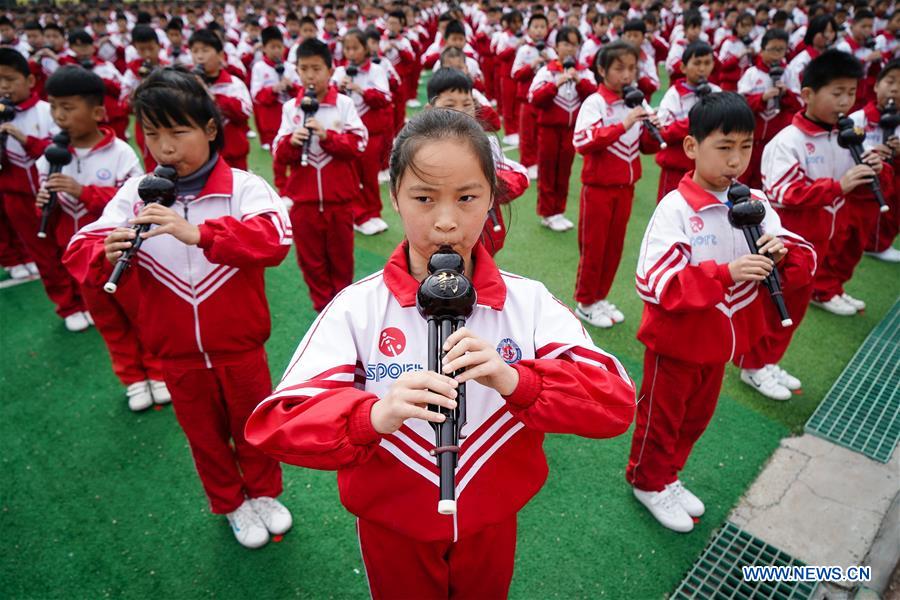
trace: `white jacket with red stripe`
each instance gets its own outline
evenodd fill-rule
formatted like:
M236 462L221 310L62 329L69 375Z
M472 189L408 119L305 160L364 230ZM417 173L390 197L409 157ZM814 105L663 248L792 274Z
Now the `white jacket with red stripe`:
M456 476L458 513L454 516L439 515L436 510L439 478L435 460L429 453L436 445L431 424L411 418L394 434L382 435L374 430L370 417L372 405L384 396L403 372L427 369L427 327L414 305L418 283L409 275L405 244L397 248L383 270L341 291L308 331L274 393L257 407L244 429L249 442L281 461L305 467L337 471L341 501L351 513L421 541L455 541L505 519L520 510L543 485L548 469L542 447L544 433L571 433L595 439L624 434L633 418L636 399L633 384L618 360L595 346L574 315L539 283L499 271L481 244L473 248L474 266L473 282L479 301L466 326L496 347L500 356L518 370L518 388L507 398L475 382L467 383L467 417Z
M771 302L766 289L755 281L733 282L727 263L750 253L748 244L741 230L732 226L728 219L728 205L692 181L693 170L685 175L678 187L663 198L654 211L643 238L636 273L637 293L645 303L642 320L637 333L638 339L654 352L699 364L725 363L745 353L766 330L767 320L765 302ZM783 227L777 213L771 208L762 192L752 189L753 197L765 203L767 211L761 229L781 238L790 251L779 266L786 294L808 284L816 267L815 251L807 241Z
M257 351L270 336L270 317L265 293L264 268L279 264L288 253L291 242L290 224L281 199L261 177L230 167L220 156L200 194L193 198L179 198L171 208L200 229L199 245L189 246L169 235L150 238L144 242L124 277L137 277L142 300L139 315L143 335L149 350L168 363L189 368L207 368L239 362L247 353ZM104 256L104 239L115 227L129 227L128 223L144 206L136 191L143 177L133 177L123 185L98 220L83 228L74 236L62 261L77 280L103 286L113 268Z

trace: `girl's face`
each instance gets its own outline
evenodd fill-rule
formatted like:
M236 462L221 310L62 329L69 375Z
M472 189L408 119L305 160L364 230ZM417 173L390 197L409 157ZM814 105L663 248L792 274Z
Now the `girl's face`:
M739 38L743 37L749 34L753 26L752 19L743 18L736 24L736 33Z
M444 139L425 142L415 154L412 166L406 168L397 185L396 194L392 194L392 204L400 215L409 245L411 273L425 277L428 258L442 246L449 246L463 257L467 266L471 266L471 251L479 239L493 200L490 185L472 146L467 140Z
M813 41L813 45L815 48L820 50L831 45L836 37L836 33L830 22L828 23L824 31L815 35Z
M176 169L179 177L185 177L195 172L210 159L209 143L215 140L217 133L216 125L212 119L203 127L192 123L188 126L175 124L171 127L154 127L148 120L143 120L141 124L148 149L158 164L171 166Z
M367 49L360 41L356 35L347 35L343 41L343 54L348 61L358 64L364 62L367 56Z
M632 54L623 54L622 56L615 58L607 69L598 66L598 71L602 78L606 87L615 92L619 93L624 86L631 84L635 81L637 69L637 62Z
M577 40L575 36L571 35L568 39L558 39L557 41L556 50L560 61L563 61L567 58L575 56L578 50Z

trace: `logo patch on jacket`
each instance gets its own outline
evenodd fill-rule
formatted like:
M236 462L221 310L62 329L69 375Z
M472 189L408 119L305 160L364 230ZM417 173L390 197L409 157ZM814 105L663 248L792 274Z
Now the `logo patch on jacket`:
M101 168L96 174L97 178L103 181L109 180L112 176L111 171L105 168Z
M406 341L404 333L400 329L393 327L388 327L383 330L379 337L379 349L385 356L396 357L402 353L406 346Z
M690 228L693 233L697 233L703 230L704 226L704 223L701 217L695 216L691 216L689 219Z
M520 347L510 338L505 338L501 340L496 349L501 358L508 364L512 364L518 362L522 357L522 352Z

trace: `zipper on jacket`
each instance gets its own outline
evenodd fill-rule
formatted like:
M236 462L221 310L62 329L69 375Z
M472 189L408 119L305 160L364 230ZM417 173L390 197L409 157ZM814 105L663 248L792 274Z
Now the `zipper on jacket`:
M190 254L190 247L184 244L188 269L188 282L191 292L191 296L193 300L192 305L194 316L194 322L195 336L199 351L203 354L204 360L207 368L213 368L208 355L204 350L201 337L198 311L196 290L193 283L193 278ZM188 204L185 200L183 213L185 221L188 221Z

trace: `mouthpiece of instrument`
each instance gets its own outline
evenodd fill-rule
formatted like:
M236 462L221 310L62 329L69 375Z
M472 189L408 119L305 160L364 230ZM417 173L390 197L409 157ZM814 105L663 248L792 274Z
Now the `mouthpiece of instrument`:
M666 142L662 142L660 145L660 149L665 149L667 148L667 144Z
M103 288L105 292L112 294L116 292L117 288L117 284L110 282L108 282L104 284Z
M45 232L40 231L37 233L37 237L42 239L47 238L47 233ZM884 208L886 208L885 206Z
M794 324L793 323L792 319L788 318L789 319L783 319L781 322L782 327L786 327L784 328L790 327Z
M438 513L446 515L452 515L456 514L457 510L457 504L456 500L445 499L443 500L439 500L438 507Z
M880 212L885 213L883 212L888 212L890 209L889 205L885 204L885 205L880 206Z

